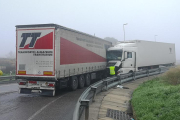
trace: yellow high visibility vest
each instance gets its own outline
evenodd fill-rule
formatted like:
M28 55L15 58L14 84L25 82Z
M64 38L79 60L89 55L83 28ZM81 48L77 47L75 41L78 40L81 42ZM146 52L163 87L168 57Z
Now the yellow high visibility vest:
M110 75L115 75L115 66L111 66L109 67L110 69Z

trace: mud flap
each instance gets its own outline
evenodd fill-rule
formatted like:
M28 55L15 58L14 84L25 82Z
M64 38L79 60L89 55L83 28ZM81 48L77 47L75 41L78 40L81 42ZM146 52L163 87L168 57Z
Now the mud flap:
M41 95L48 96L55 96L55 93L54 92L56 91L52 90L42 90Z
M31 89L21 88L19 89L19 93L24 94L31 94Z
M24 88L20 88L19 91L20 94L38 94L46 96L55 96L55 91L53 90L35 90ZM33 91L37 91L38 92L33 92Z

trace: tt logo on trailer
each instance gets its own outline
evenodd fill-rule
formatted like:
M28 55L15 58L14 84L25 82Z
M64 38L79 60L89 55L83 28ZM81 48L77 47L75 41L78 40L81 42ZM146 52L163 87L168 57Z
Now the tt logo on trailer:
M42 33L22 33L21 37L23 38L21 42L19 47L22 48L24 48L26 42L28 37L32 37L31 42L30 40L29 48L33 48L36 42L38 36L39 38L41 34Z

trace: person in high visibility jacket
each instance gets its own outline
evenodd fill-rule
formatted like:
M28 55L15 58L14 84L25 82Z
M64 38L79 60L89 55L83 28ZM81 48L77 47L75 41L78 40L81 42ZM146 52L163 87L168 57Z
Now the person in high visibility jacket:
M115 66L111 66L109 67L110 71L110 75L115 75Z

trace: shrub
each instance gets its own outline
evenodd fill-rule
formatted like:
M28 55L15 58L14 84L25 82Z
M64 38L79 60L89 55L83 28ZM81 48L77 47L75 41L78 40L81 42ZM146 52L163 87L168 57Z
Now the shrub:
M3 73L0 69L0 77L1 75L2 77Z
M163 80L168 83L172 85L176 85L180 84L180 66L179 66L175 68L172 68L166 72L163 76Z

